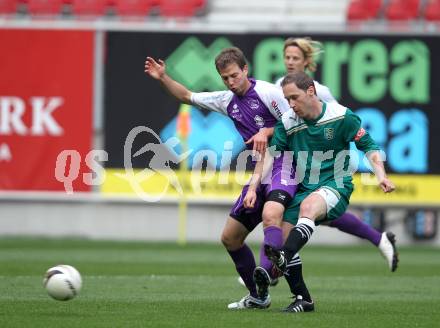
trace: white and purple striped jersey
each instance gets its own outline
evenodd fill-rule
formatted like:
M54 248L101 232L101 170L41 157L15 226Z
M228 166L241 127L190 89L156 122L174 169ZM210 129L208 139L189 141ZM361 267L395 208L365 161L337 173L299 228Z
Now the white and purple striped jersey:
M337 101L333 96L330 91L330 89L326 86L321 84L315 80L314 79L314 84L316 91L317 95L321 102L330 103L337 103ZM284 76L280 78L275 82L275 85L281 88L281 82L284 78Z
M212 92L192 93L191 98L191 102L197 106L208 110L215 111L228 116L231 118L237 130L245 142L263 128L271 128L279 121L284 113L290 110L288 103L279 87L267 82L250 78L251 86L244 96L235 95L231 90ZM250 150L252 145L247 145Z

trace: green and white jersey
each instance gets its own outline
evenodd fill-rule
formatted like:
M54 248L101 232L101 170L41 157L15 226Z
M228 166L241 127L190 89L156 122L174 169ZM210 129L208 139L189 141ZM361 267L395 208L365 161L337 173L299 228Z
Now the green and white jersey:
M354 141L358 149L367 152L373 150L379 150L379 148L369 135L361 126L361 119L349 109L337 103L323 103L322 112L316 119L310 121L300 118L291 110L283 114L282 119L276 124L274 134L271 140L271 146L275 146L278 151L290 151L296 163L296 181L299 185L299 191L309 191L316 190L323 185L332 187L340 191L353 189L352 181L353 167L349 167L351 154L357 157L357 153L350 153L350 142Z

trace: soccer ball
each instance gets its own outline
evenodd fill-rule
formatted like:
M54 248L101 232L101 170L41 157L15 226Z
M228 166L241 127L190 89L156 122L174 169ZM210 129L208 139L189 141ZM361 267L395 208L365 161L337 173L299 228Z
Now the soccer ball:
M51 297L57 300L67 301L73 298L78 294L80 290L82 285L82 281L80 273L73 267L69 265L58 265L47 270L43 282L44 286Z

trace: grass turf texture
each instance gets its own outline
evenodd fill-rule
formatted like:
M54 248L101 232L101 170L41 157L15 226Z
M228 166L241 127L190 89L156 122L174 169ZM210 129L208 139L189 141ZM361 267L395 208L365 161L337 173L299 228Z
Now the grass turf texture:
M391 274L376 249L369 245L354 247L325 247L307 246L302 253L306 280L316 303L316 313L281 314L279 310L290 303L287 285L284 281L271 290L272 306L267 310L253 310L231 311L226 308L228 303L240 299L247 291L237 283L237 277L228 254L218 244L191 244L184 247L161 243L105 242L82 240L13 239L0 239L0 327L229 327L379 327L437 327L440 320L440 262L439 249L422 247L401 248L401 265L396 273ZM43 275L49 267L62 263L73 265L81 272L83 279L83 289L76 299L66 302L51 300L42 286Z

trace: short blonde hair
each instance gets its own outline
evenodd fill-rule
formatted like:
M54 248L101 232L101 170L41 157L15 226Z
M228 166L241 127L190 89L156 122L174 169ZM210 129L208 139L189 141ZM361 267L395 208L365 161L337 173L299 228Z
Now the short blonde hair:
M284 50L283 48L284 54L288 47L293 46L298 47L302 52L305 58L308 62L306 68L311 72L315 72L317 65L315 62L315 57L323 52L322 48L324 48L320 42L312 40L310 37L304 37L302 38L289 38L285 40L284 45Z

